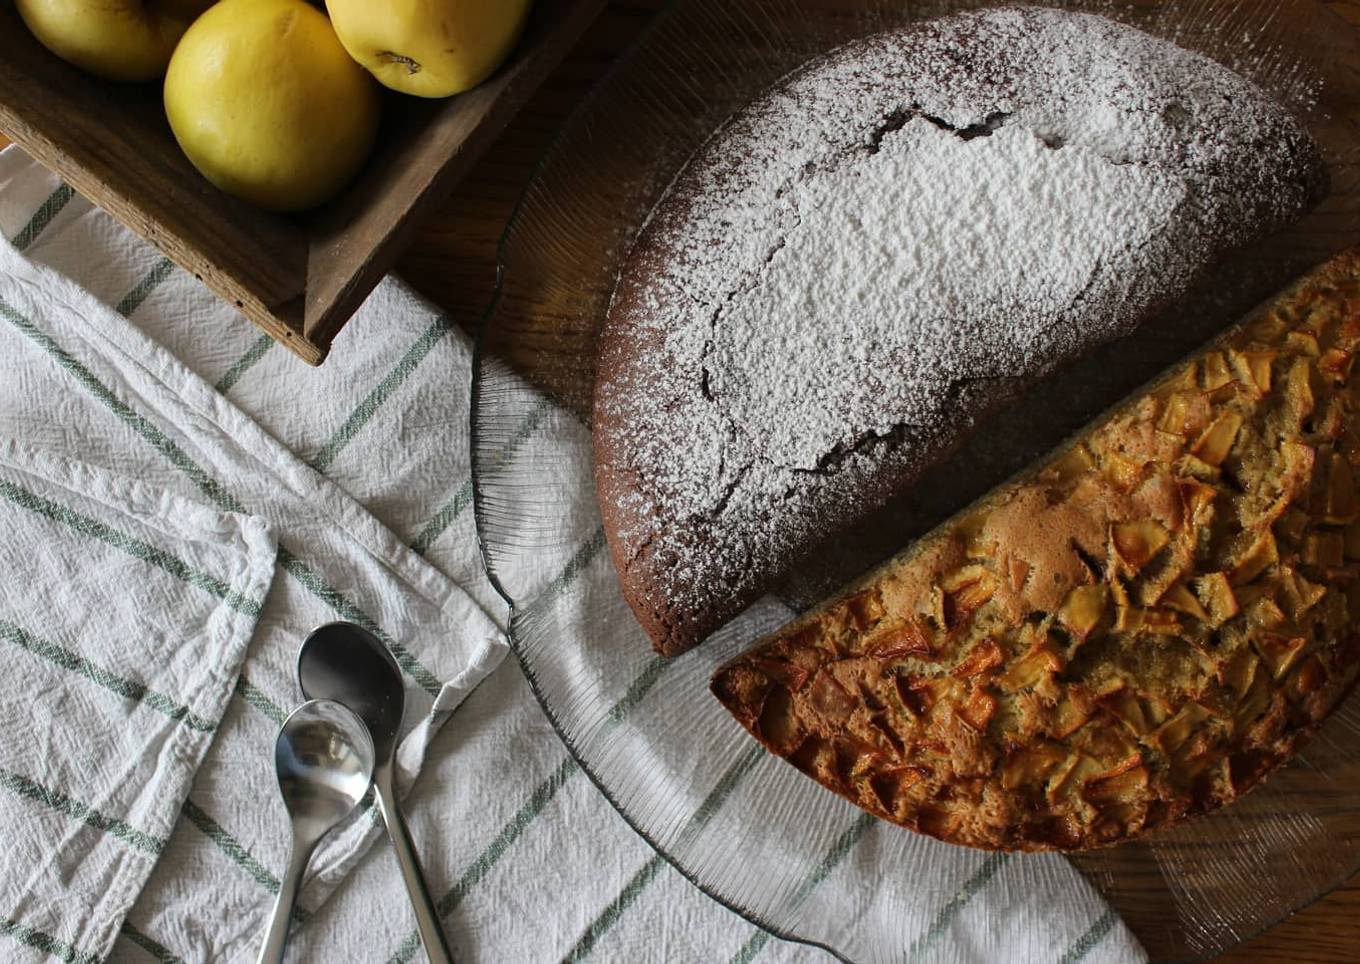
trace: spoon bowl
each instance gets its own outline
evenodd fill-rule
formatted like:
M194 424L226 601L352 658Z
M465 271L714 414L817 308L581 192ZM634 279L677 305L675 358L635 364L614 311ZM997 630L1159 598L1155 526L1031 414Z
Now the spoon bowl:
M295 827L302 826L319 836L343 820L359 803L371 783L375 760L375 748L364 721L342 704L328 700L311 700L301 705L287 718L276 741L275 761L281 795Z
M346 706L364 721L371 735L379 767L393 756L405 711L405 689L400 668L385 646L371 633L352 622L331 622L318 627L305 639L299 651L296 672L301 690L306 698L334 700Z
M332 622L318 627L304 640L298 655L297 676L302 693L309 698L334 700L352 709L367 724L376 752L373 781L380 811L389 832L415 916L417 929L430 964L448 964L452 959L440 923L437 908L428 890L411 836L401 812L395 788L395 755L405 709L405 686L400 667L381 640L361 626L346 622Z
M375 764L375 749L364 721L342 704L327 700L311 700L298 707L284 722L275 745L275 761L281 795L290 818L293 839L288 867L279 890L269 928L258 959L261 964L282 962L293 908L308 861L320 840L354 811L372 783Z

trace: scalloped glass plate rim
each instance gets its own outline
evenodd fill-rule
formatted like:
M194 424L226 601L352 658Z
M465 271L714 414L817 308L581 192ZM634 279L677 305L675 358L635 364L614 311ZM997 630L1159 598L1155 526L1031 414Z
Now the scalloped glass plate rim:
M840 961L854 963L833 946L780 927L749 908L718 893L660 844L616 797L568 733L521 648L523 641L517 631L535 598L521 606L502 583L492 563L484 509L480 448L472 445L471 485L476 541L488 581L509 609L508 638L532 691L553 730L575 764L621 818L664 861L709 898L757 928L784 941L819 949ZM478 320L474 341L470 395L470 419L475 435L482 398L487 333L501 303L507 279L506 253L521 223L525 205L574 128L606 94L617 74L637 57L655 31L687 1L663 0L634 38L593 85L585 97L570 110L533 164L531 174L518 196L497 242L494 284L489 299ZM1359 860L1331 885L1303 898L1242 938L1239 947L1273 928L1282 921L1320 901L1346 885L1360 870Z
M508 640L535 698L556 735L576 765L630 829L666 863L710 899L756 927L781 940L819 949L845 964L855 964L830 945L779 928L756 913L715 893L658 843L615 798L560 723L535 674L521 654L516 628L520 608L501 582L490 560L482 505L478 447L473 444L471 466L472 500L477 544L486 578L509 609ZM591 88L584 99L572 108L547 146L534 163L531 175L518 197L497 243L495 278L492 293L478 321L474 343L470 392L470 423L475 427L480 406L480 390L483 377L482 363L487 329L499 306L506 276L505 251L514 235L524 204L566 135L580 117L590 109L620 69L637 55L653 31L685 1L665 0L645 26Z

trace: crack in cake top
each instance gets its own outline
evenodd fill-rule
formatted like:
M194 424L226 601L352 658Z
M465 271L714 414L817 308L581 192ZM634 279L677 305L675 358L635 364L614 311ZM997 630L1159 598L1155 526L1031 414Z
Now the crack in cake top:
M1186 289L1214 255L1294 216L1309 201L1318 160L1310 141L1288 112L1239 75L1199 55L1102 17L1033 8L1004 8L961 15L854 42L799 70L733 118L701 148L659 203L623 270L603 345L596 422L627 435L601 448L626 485L609 486L616 554L626 568L646 553L666 562L648 566L667 594L698 600L694 581L741 569L728 582L750 582L815 537L883 499L873 468L887 458L897 477L911 477L958 440L972 421L964 396L978 409L1100 343L1119 336Z

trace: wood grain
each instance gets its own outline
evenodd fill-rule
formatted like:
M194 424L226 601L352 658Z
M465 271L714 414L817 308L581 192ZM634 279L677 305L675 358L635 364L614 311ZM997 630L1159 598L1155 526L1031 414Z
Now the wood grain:
M452 312L464 327L474 328L493 287L497 243L521 191L531 178L535 163L575 103L607 69L615 52L623 49L643 27L652 10L661 6L660 0L615 0L567 60L555 71L500 140L454 192L438 216L432 218L397 268L420 290ZM1360 961L1360 878L1359 874L1332 894L1219 959L1232 964L1324 964ZM1360 30L1360 0L1339 0L1328 5Z
M532 93L605 6L605 0L558 0L536 4L516 55L488 81L467 93L443 102L391 97L388 124L393 136L358 180L335 202L320 209L309 221L308 254L304 333L309 342L327 346L409 243L424 214L439 205L502 131Z
M319 364L340 328L390 267L419 221L437 207L600 10L607 0L537 0L524 36L505 66L473 92L443 101L387 95L379 149L356 180L339 197L311 213L285 216L262 211L225 196L197 174L179 149L164 118L159 85L115 85L83 73L49 53L26 31L12 3L0 3L0 129L76 188L148 240L310 364Z
M11 3L0 4L0 129L49 167L59 172L75 190L94 200L268 330L272 336L291 346L301 341L301 312L306 252L304 234L291 222L240 203L229 203L189 166L166 124L157 85L117 85L98 80L56 58L33 40ZM300 353L310 361L318 360L321 352L300 346Z
M422 230L397 267L421 291L448 310L465 328L474 328L493 287L497 243L521 192L531 177L535 164L574 105L607 70L617 54L635 38L661 0L615 0L569 56L550 76L497 142L473 168ZM1340 964L1360 960L1360 878L1359 874L1337 890L1218 960L1226 964ZM1360 30L1360 0L1338 0L1328 5Z

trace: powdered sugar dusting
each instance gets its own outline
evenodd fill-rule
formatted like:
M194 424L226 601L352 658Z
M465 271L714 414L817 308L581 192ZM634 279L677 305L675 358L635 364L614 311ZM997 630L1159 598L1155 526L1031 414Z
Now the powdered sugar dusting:
M1084 289L1106 298L1107 289L1186 199L1186 184L1153 168L1110 164L1099 154L1076 145L1054 151L1031 130L1018 124L1000 127L983 146L918 118L885 138L877 155L802 183L790 197L801 223L787 234L755 286L728 302L720 314L706 364L714 402L725 408L734 426L773 463L790 469L815 470L827 452L853 444L860 433L887 434L899 423L920 424L938 416L950 385L961 378L996 378L1039 367L1044 359L1066 356L1116 321L1088 306L1091 324L1078 331L1064 323ZM970 173L967 195L938 189L963 169ZM761 361L793 359L794 379L786 367Z
M963 15L854 43L804 69L730 122L692 160L653 215L621 277L602 351L596 414L598 474L614 551L635 608L666 647L695 641L746 603L812 542L875 507L963 438L974 418L1085 349L1125 333L1180 292L1221 252L1298 214L1317 190L1320 163L1308 137L1282 109L1245 80L1204 58L1096 16L1014 7Z

